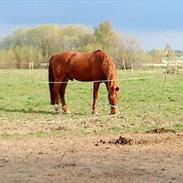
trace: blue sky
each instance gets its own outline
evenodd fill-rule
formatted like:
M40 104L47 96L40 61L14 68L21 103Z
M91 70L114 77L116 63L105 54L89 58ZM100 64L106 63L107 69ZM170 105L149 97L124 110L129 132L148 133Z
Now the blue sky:
M100 23L101 21L108 20L112 21L115 30L123 33L126 35L132 35L138 38L142 47L146 49L159 48L164 48L165 44L167 43L171 44L174 49L183 49L183 25L182 21L183 15L183 1L179 0L141 0L127 0L129 1L121 0L74 0L61 1L51 0L0 0L0 35L6 35L10 33L18 27L28 27L40 24L50 23L53 24L82 24L93 27Z

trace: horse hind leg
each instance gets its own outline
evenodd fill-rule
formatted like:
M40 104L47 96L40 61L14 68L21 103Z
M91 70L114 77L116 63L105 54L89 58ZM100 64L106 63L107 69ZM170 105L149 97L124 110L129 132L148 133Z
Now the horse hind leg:
M67 106L65 99L65 93L68 82L68 78L65 78L63 81L63 82L60 88L59 93L62 105L62 110L63 112L69 114L67 113L71 113L70 112Z
M61 86L61 83L60 82L56 80L52 89L53 103L56 113L57 112L61 111L59 110L60 106L59 108L59 102L58 93Z
M56 112L60 112L59 99L60 91L62 87L62 84L64 89L64 84L66 83L62 83L64 79L64 75L63 77L58 78L55 80L53 88L52 87L53 102L55 106L55 110ZM62 98L61 101L62 103Z

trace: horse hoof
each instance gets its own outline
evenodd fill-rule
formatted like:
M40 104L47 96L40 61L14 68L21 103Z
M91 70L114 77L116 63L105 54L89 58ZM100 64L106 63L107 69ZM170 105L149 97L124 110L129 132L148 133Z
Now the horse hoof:
M98 111L93 111L92 114L98 114Z
M64 114L68 114L72 113L68 110L69 111L63 111Z
M60 106L59 105L55 105L54 108L56 113L60 113Z
M62 111L59 110L55 110L55 113L58 114Z
M119 115L121 113L119 111L115 113L113 112L109 114L111 115Z

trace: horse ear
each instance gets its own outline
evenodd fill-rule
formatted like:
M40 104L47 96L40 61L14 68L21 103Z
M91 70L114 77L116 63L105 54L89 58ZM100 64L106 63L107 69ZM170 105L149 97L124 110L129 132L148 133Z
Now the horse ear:
M117 87L116 86L115 91L119 91L119 87Z

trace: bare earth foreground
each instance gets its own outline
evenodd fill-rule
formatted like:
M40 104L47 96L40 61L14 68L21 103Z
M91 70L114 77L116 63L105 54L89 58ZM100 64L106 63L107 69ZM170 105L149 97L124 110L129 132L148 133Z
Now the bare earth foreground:
M170 133L154 134L145 133L123 134L126 139L131 139L130 144L118 144L108 143L120 136L109 135L109 136L96 136L75 137L71 136L56 138L29 138L20 140L8 139L0 139L0 183L20 182L24 183L35 182L43 183L52 182L56 183L59 182L64 183L71 182L75 183L88 182L134 182L150 182L154 183L161 182L183 183L183 133Z

